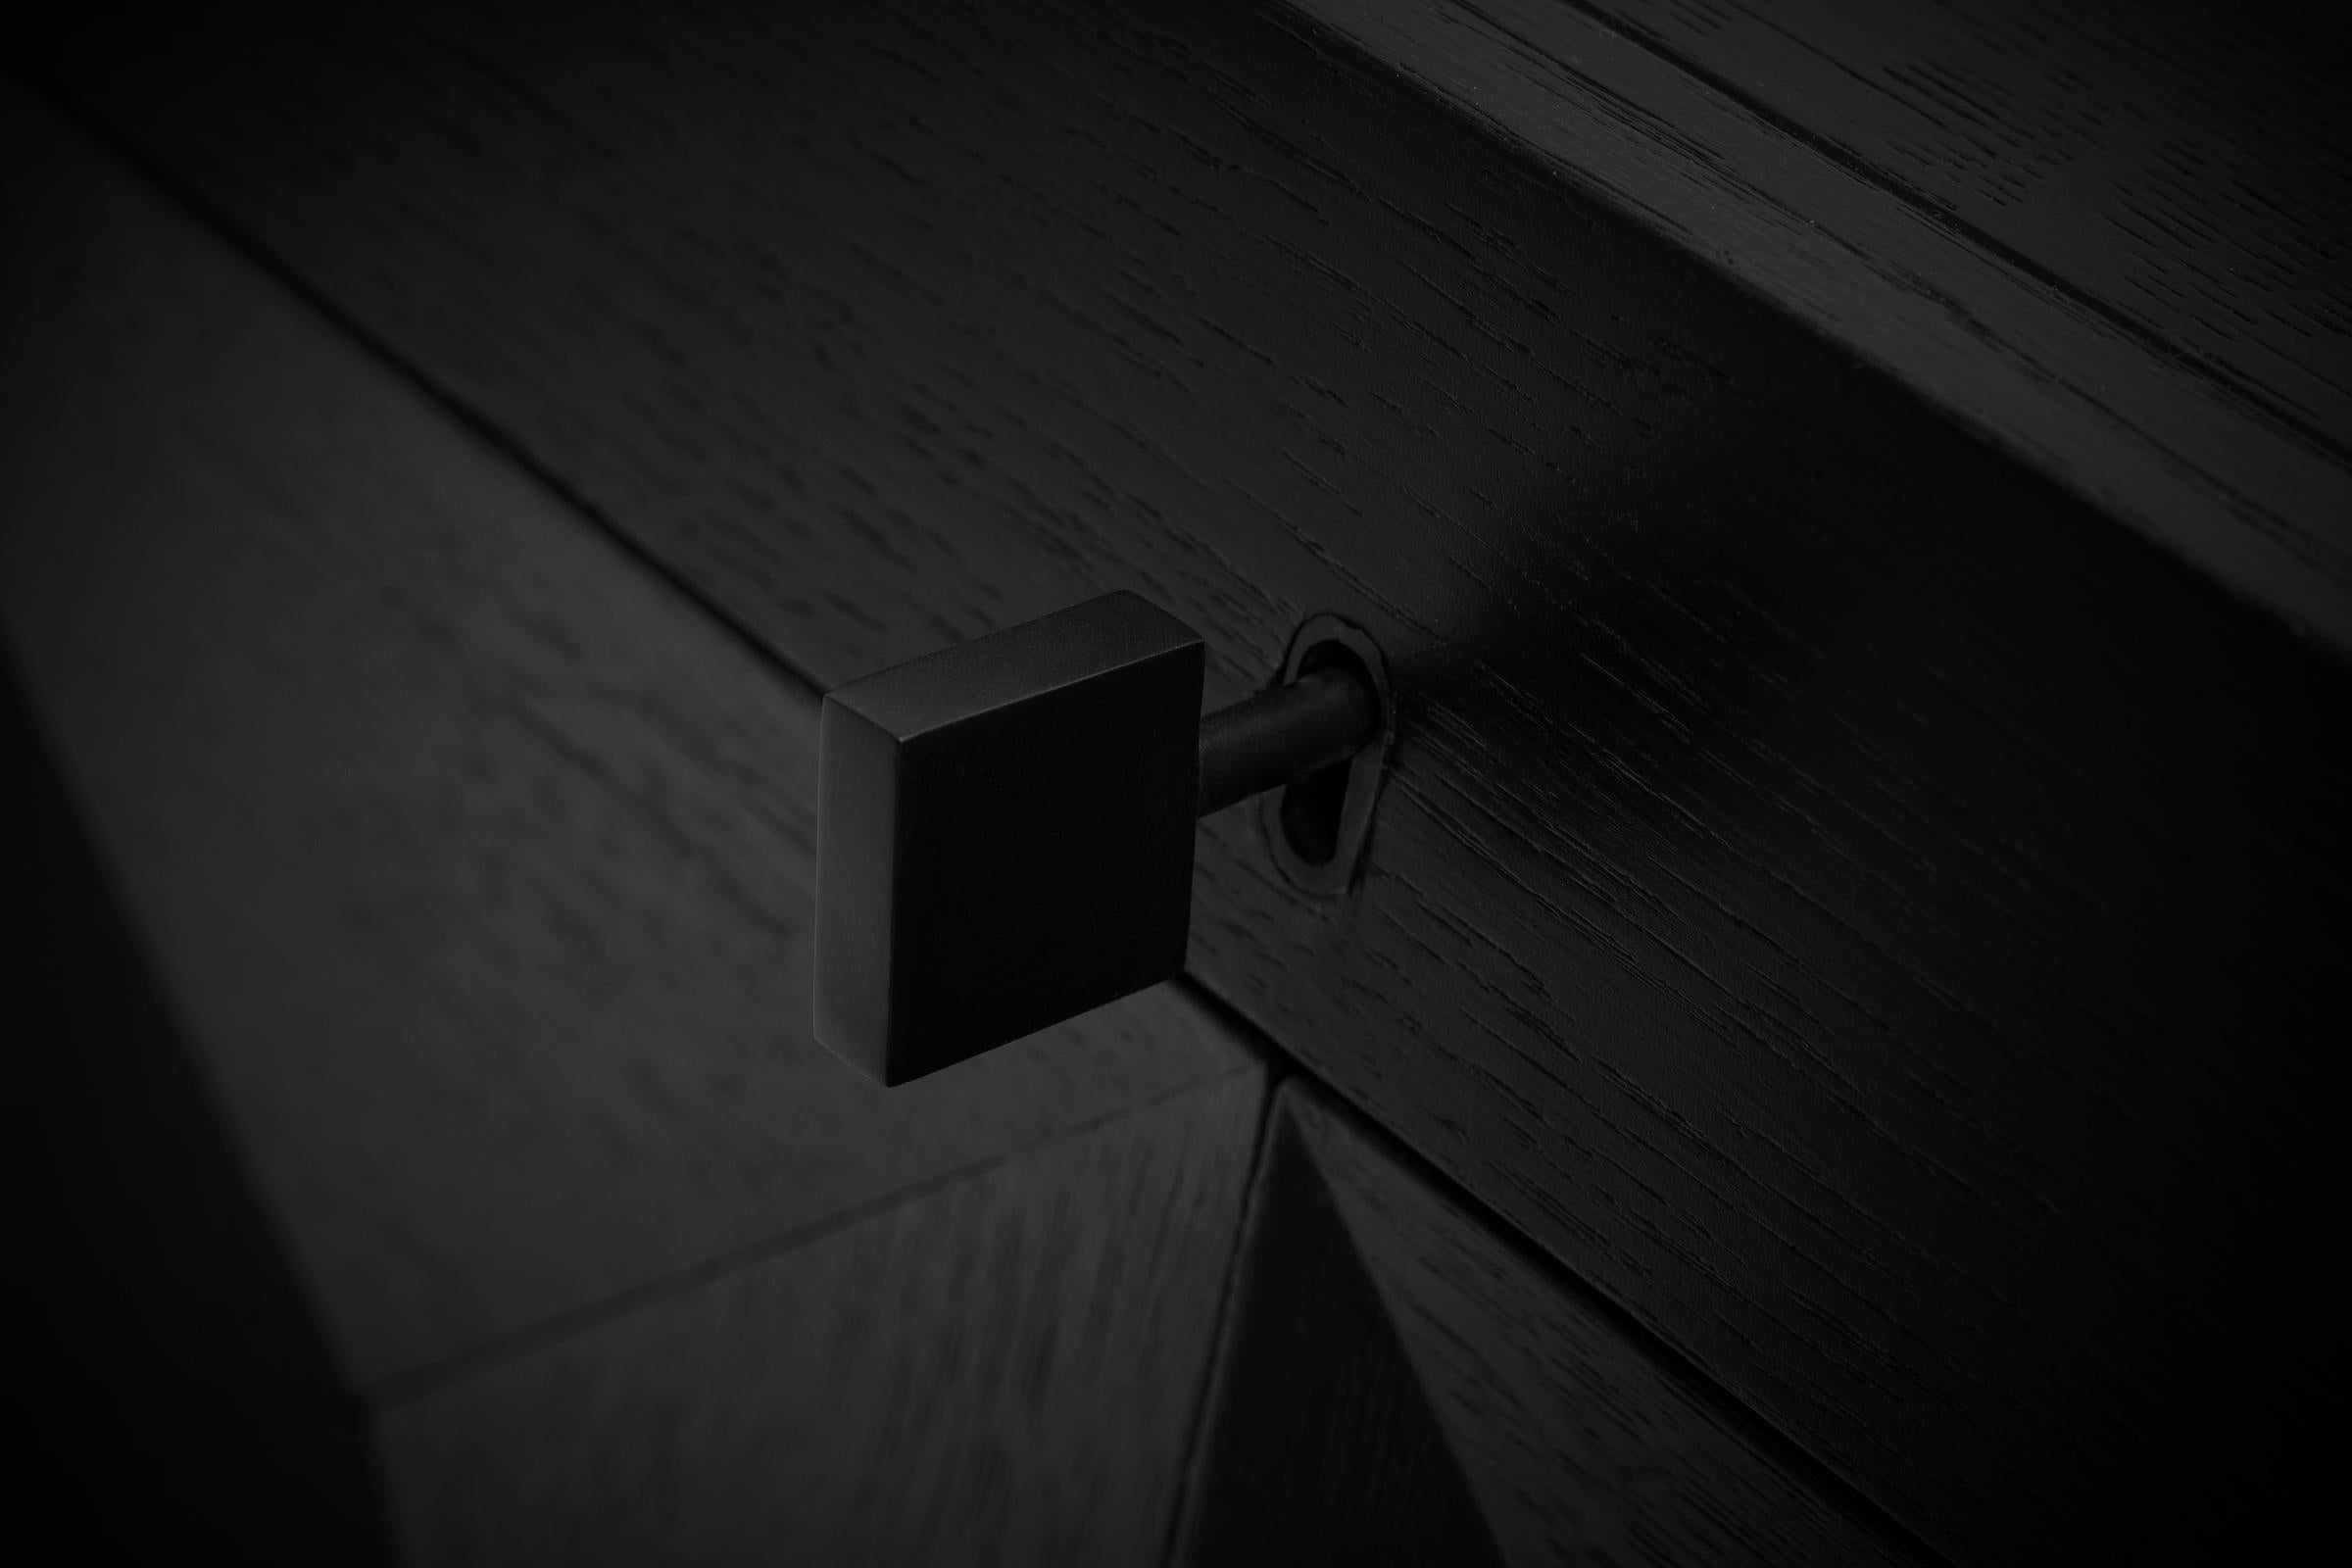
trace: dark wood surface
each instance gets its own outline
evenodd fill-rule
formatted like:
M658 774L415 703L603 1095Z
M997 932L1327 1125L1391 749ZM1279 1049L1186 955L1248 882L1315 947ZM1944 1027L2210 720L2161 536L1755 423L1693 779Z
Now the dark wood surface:
M69 906L31 910L55 969L19 996L63 995L69 1019L13 1057L53 1184L22 1261L58 1257L38 1339L73 1425L48 1456L72 1495L138 1511L169 1539L260 1546L237 1515L295 1499L367 1536L375 1459L412 1561L756 1560L860 1540L887 1561L1150 1561L1164 1547L1265 1093L1262 1065L1200 1001L1164 986L894 1094L863 1081L809 1039L807 984L815 699L127 172L13 94L0 98L0 160L12 207L43 216L9 251L0 340L0 613L39 727L93 847L50 880L94 903L95 938L148 956L85 975ZM185 1508L191 1477L236 1484Z
M1453 1563L1479 1568L1502 1562L1493 1534L1390 1312L1287 1109L1294 1092L1285 1088L1252 1185L1244 1250L1221 1341L1207 1419L1195 1457L1175 1561L1202 1566ZM1544 1478L1547 1495L1567 1477Z
M472 1378L397 1404L383 1419L387 1475L413 1560L458 1564L769 1563L999 1565L1152 1564L1163 1558L1264 1101L1262 1079L1251 1073L1190 1089L827 1233L781 1255L510 1358Z
M11 251L9 322L7 515L0 608L70 773L269 1197L291 1231L350 1375L366 1387L412 1376L544 1322L841 1216L1158 1096L1245 1070L1248 1058L1179 998L1154 991L900 1094L860 1081L810 1039L807 998L816 705L519 474L119 172L19 108L10 115L19 200L50 217Z
M98 55L35 38L36 74L819 686L1120 586L1142 590L1208 635L1212 707L1261 682L1307 612L1347 612L1388 651L1403 710L1364 888L1339 905L1293 896L1240 811L1205 824L1196 887L1194 972L1355 1102L1942 1550L1979 1559L2290 1518L2291 1431L2322 1300L2307 1227L2337 1202L2319 1065L2350 855L2327 741L2352 712L2342 667L2179 558L1981 441L1844 349L1301 24L1244 8L1137 13L880 7L821 19L581 7L562 20L409 8L286 33L148 34Z
M2342 54L2293 23L2293 8L2180 0L2119 7L1906 0L1861 7L1817 0L1298 0L1311 14L1423 89L1887 371L2017 455L2344 656L2352 653L2352 292L2341 258L2352 223L2352 116Z
M1806 132L1828 154L1867 168L1945 222L1954 244L1973 243L2111 312L2154 352L2175 351L2228 391L2230 403L2264 414L2340 463L2352 448L2352 294L2338 249L2352 211L2352 114L2338 57L2275 24L2266 8L2174 0L2125 7L2050 7L2023 1L1900 0L1864 11L1828 4L1767 6L1691 0L1593 0L1592 13Z
M1278 1094L1254 1186L1246 1257L1188 1518L1188 1560L1203 1563L1411 1562L1879 1564L1927 1560L1918 1544L1802 1460L1558 1269L1525 1251L1310 1086L1295 1079Z

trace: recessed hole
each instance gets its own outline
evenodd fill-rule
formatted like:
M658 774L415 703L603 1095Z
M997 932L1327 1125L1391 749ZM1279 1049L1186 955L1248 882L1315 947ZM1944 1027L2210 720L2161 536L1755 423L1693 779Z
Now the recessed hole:
M1272 858L1283 876L1299 891L1320 898L1343 898L1354 884L1361 869L1394 722L1393 700L1382 652L1362 629L1332 613L1312 615L1294 635L1280 677L1291 681L1336 666L1347 666L1366 682L1380 710L1374 738L1348 759L1295 780L1261 797L1260 819Z
M1340 816L1346 800L1349 766L1341 762L1292 782L1283 800L1280 812L1281 825L1290 848L1305 864L1327 865L1337 852Z
M1343 760L1293 781L1284 793L1279 811L1280 826L1290 850L1303 862L1314 867L1328 865L1338 852L1343 814L1350 777L1351 760ZM1353 651L1337 642L1323 642L1308 650L1300 659L1298 671L1299 677L1336 665L1348 667L1369 686L1377 687L1363 662Z

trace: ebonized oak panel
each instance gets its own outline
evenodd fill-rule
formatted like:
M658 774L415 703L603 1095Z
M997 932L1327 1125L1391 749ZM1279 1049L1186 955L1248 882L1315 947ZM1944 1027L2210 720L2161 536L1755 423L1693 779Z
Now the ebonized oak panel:
M1795 0L1297 0L1403 77L1878 366L2111 514L2140 527L2342 657L2352 656L2352 301L2342 258L2352 234L2352 124L2339 51L2299 47L2245 7L2191 0L2109 7L1905 0L1863 6Z
M13 993L51 1026L12 1058L34 1132L17 1255L36 1293L16 1414L44 1424L37 1518L83 1551L149 1555L210 1544L266 1560L484 1562L1152 1562L1164 1553L1266 1092L1258 1061L1198 1004L1165 987L895 1096L872 1088L807 1039L808 813L813 809L812 699L75 137L10 98L0 122L11 204L46 220L12 256L0 404L8 422L0 604L74 785L50 778L8 687L0 778L33 781L9 828L49 836L11 855L9 957L37 966ZM102 844L75 837L71 792Z
M2352 231L2352 104L2345 99L2341 56L2248 5L2178 0L2112 6L2047 6L2028 0L1886 0L1869 7L1707 0L1589 0L1587 10L1810 136L1827 156L1866 168L1946 221L1955 243L1974 243L2108 310L2155 352L2178 351L2228 391L2230 403L2260 411L2341 463L2352 447L2352 294L2340 248Z
M808 999L815 703L550 496L95 151L12 97L1 102L11 203L45 218L8 252L0 408L10 446L0 471L0 611L65 771L268 1209L342 1379L368 1395L429 1385L514 1342L850 1218L1163 1097L1259 1070L1199 1004L1161 987L898 1094L865 1083L809 1039Z
M2352 714L2342 668L2155 544L1970 436L1851 353L1445 112L1324 32L1274 13L879 6L824 16L598 5L543 17L422 9L88 54L44 42L40 73L776 655L823 685L1120 585L1147 593L1208 635L1212 706L1260 683L1305 613L1339 610L1383 642L1405 709L1365 886L1336 906L1293 897L1239 811L1203 828L1191 956L1195 972L1361 1107L1937 1546L1969 1559L2232 1533L2292 1512L2291 1430L2320 1315L2309 1226L2338 1211L2320 1063L2351 862L2328 741Z
M791 1250L525 1351L458 1383L392 1405L381 1418L387 1476L412 1560L453 1564L937 1564L949 1568L1155 1563L1163 1559L1265 1098L1262 1077L1250 1073L1189 1089L843 1226Z

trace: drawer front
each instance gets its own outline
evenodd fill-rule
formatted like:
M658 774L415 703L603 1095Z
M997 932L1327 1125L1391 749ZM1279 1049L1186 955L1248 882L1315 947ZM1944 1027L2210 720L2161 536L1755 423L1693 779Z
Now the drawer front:
M812 20L745 5L695 16L589 7L553 22L408 10L361 24L105 57L43 46L56 88L784 662L822 686L1116 586L1140 590L1206 634L1212 706L1262 683L1307 613L1343 612L1382 643L1403 711L1364 885L1338 903L1294 894L1242 811L1203 826L1189 967L1316 1074L1936 1545L1969 1559L2161 1527L2278 1460L2243 1439L2284 1403L2311 1303L2299 1196L2333 1193L2317 1125L2318 980L2336 959L2347 835L2316 747L2352 712L2342 672L2173 560L1950 427L1906 393L1277 10L1208 7L1170 19L1005 6L976 17L885 6Z

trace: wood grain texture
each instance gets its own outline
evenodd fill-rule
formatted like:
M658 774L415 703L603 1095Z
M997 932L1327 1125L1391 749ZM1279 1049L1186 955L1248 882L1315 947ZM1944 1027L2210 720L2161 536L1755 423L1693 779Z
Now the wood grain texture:
M388 1409L382 1439L411 1561L439 1564L743 1564L1142 1565L1161 1560L1264 1102L1262 1080L1252 1073L1195 1088L851 1223L775 1259L758 1261Z
M1828 3L1768 7L1711 0L1592 0L1591 11L1808 133L1827 154L1869 169L1949 222L1955 243L1978 243L2111 311L2154 349L2181 354L2228 391L2230 403L2258 410L2341 461L2352 448L2352 289L2341 248L2352 235L2352 116L2334 61L2245 6L2187 0L2060 7L1908 0L1863 8Z
M310 1292L343 1375L364 1391L398 1385L559 1317L845 1216L1169 1093L1255 1068L1192 1004L1156 991L899 1094L863 1083L808 1034L815 704L560 505L115 168L11 98L5 127L11 203L44 217L8 257L0 610L75 789Z
M60 40L41 58L63 88L816 683L829 684L1117 586L1139 589L1204 631L1212 707L1260 683L1308 612L1346 612L1388 652L1403 711L1364 887L1336 905L1295 898L1240 812L1205 823L1196 879L1194 971L1378 1120L1941 1549L1972 1559L2237 1530L2246 1489L2278 1497L2320 1304L2306 1221L2341 1200L2318 1107L2352 855L2325 741L2352 716L2342 666L1655 234L1475 131L1323 32L1251 8L1191 7L1180 22L1101 9L876 7L810 20L725 6L438 16L428 9L85 56Z
M1252 1185L1245 1247L1220 1341L1209 1411L1193 1462L1174 1560L1206 1568L1320 1568L1324 1565L1445 1563L1493 1568L1503 1559L1387 1307L1296 1130L1286 1118L1272 1122Z
M1309 1306L1319 1282L1284 1270L1309 1216L1334 1230L1345 1259L1321 1266L1318 1275L1357 1274L1406 1363L1458 1485L1465 1481L1495 1560L1516 1564L1890 1563L1925 1560L1917 1545L1818 1477L1700 1380L1665 1361L1579 1287L1493 1231L1484 1217L1444 1195L1311 1087L1295 1080L1278 1095L1253 1194L1249 1271L1231 1335L1261 1317L1307 1316L1307 1334L1322 1326ZM1253 1428L1267 1412L1227 1352L1206 1460L1213 1470L1226 1445L1271 1461ZM1440 1483L1425 1473L1394 1477L1357 1510L1370 1516ZM1324 1560L1250 1554L1247 1531L1231 1531L1196 1560L1206 1562ZM1216 1511L1218 1476L1201 1487L1201 1507ZM1473 1560L1458 1550L1422 1553L1415 1561Z
M2337 81L2239 10L2193 0L2157 5L1740 4L1733 0L1298 0L1312 15L1437 97L1854 351L2113 514L2132 522L2341 656L2352 652L2352 316L2342 257L2352 233L2352 119Z

